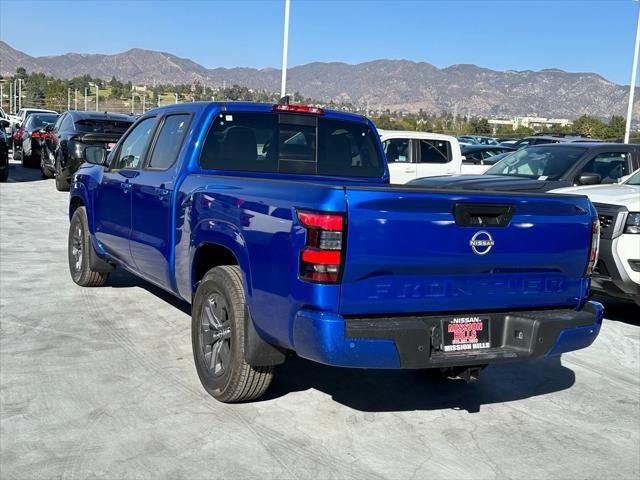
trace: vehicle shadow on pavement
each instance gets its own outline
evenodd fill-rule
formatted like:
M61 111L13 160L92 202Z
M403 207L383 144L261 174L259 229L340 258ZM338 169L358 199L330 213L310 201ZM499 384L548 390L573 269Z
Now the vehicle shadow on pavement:
M34 168L26 168L22 166L19 162L10 161L9 166L9 177L6 183L18 183L25 182L42 181L46 180L41 175L40 169ZM53 183L51 187L55 189L55 185Z
M442 379L433 372L422 370L395 370L353 369L327 366L292 355L284 364L277 367L273 384L263 397L257 401L272 400L295 392L315 389L331 396L333 400L353 409L365 412L384 412L453 409L474 413L479 412L482 405L514 401L568 389L575 383L575 376L572 370L562 365L560 357L552 357L523 362L491 366L484 370L478 383L468 384L463 381ZM106 287L119 288L139 287L144 289L190 316L192 306L158 287L121 269L117 269L109 275Z
M147 281L132 274L121 268L116 268L109 276L107 280L106 287L119 288L128 288L137 287L142 288L169 304L175 308L190 316L191 314L191 307L188 302L184 301Z
M386 412L451 409L477 413L483 405L515 401L571 388L575 381L574 371L561 364L560 357L545 358L524 362L491 366L484 370L478 383L468 384L460 380L446 380L425 370L403 371L350 369L325 366L295 356L288 359L285 364L278 367L273 384L262 400L274 399L293 392L314 389L324 392L337 402L359 411L368 412Z
M593 299L602 303L605 308L605 318L608 320L626 323L632 325L640 326L640 308L631 301L626 301L619 299L608 297L602 297L598 296Z

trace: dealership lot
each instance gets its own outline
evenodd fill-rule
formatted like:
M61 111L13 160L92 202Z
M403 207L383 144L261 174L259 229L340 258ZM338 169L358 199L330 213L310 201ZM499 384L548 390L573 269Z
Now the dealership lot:
M222 478L231 477L292 478L564 478L605 477L636 478L640 473L640 311L630 304L608 303L603 330L593 346L555 359L490 367L477 385L443 381L417 371L363 371L326 367L295 358L282 367L267 397L251 404L227 405L214 401L201 387L192 363L189 306L134 276L118 270L103 288L83 290L70 280L67 264L67 195L57 192L51 180L40 180L39 170L27 170L12 162L9 183L0 185L0 445L0 473L3 478L159 478Z

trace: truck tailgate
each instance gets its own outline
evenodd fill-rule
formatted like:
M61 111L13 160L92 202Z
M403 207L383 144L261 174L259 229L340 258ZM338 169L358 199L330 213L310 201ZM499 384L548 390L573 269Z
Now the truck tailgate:
M577 305L588 287L584 272L589 253L592 218L595 214L587 197L529 194L502 194L445 192L406 187L355 187L346 187L348 223L345 268L342 280L340 311L345 315L434 312L458 312ZM505 212L502 220L509 217L504 226L489 225L495 211Z

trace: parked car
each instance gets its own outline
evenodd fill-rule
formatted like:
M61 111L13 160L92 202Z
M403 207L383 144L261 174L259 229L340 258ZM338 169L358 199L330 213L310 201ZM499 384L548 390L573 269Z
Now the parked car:
M478 174L484 173L490 166L495 164L501 158L500 154L509 153L515 150L516 148L497 145L470 145L462 147L462 166L461 173Z
M420 177L448 174L460 174L462 158L459 142L455 137L425 132L386 130L378 130L386 157L391 178L391 184L401 184Z
M47 125L53 125L59 116L58 114L50 113L33 113L28 115L23 125L14 133L14 139L13 156L14 160L21 160L23 167L39 167L40 163L42 148L47 134L44 130Z
M60 191L68 191L71 177L83 161L83 151L86 146L99 145L111 149L133 122L132 117L123 114L108 112L69 111L62 114L54 124L45 128L46 136L40 164L43 175L49 177L55 176L56 188Z
M11 147L13 150L13 137L16 131L21 128L25 121L28 116L33 113L47 113L58 114L58 112L52 110L33 108L23 108L18 111L14 116L10 118L10 125Z
M571 187L554 190L551 192L581 195L587 195L593 203L598 213L601 227L600 252L592 280L592 289L596 292L631 300L640 306L640 169L625 181L619 184Z
M457 137L459 142L472 145L498 145L498 141L492 137L476 135L464 135Z
M527 146L547 144L564 143L578 143L582 142L593 143L600 142L600 140L587 137L577 136L546 135L534 135L519 140L507 146L511 146L519 149ZM504 141L501 145L505 145Z
M591 202L584 196L451 192L389 185L389 174L374 124L361 116L296 105L198 102L165 106L142 115L105 159L104 147L86 147L86 161L75 174L70 192L68 256L72 281L83 286L103 286L111 269L118 265L192 304L192 348L197 372L206 391L223 402L250 400L262 395L271 383L274 365L284 362L289 351L323 364L363 368L442 368L447 375L476 380L484 365L559 354L590 345L599 333L603 312L602 304L588 300L589 276L597 258L598 220Z
M0 181L3 182L7 180L9 175L9 151L7 137L5 132L5 128L10 124L6 119L0 119Z
M582 185L591 185L603 183L614 183L640 166L640 145L611 143L585 143L579 142L538 145L527 147L508 154L481 175L463 175L451 177L428 177L415 180L410 184L429 187L476 190L505 191L534 191L543 192L564 187Z

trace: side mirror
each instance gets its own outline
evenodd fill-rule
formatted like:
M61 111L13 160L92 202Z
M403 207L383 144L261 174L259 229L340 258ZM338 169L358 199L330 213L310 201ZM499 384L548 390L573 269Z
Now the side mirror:
M52 132L54 128L54 125L52 124L48 124L44 127L44 131L47 132Z
M107 157L107 152L105 148L100 146L88 146L84 149L83 156L85 161L92 164L99 165L105 165Z
M5 129L9 127L10 126L10 122L5 119L0 119L0 127L1 129Z
M21 129L21 125L20 123L16 123L15 126L15 130L17 130Z
M600 175L596 173L587 172L580 174L577 180L577 184L582 185L595 185L600 184L602 180Z

